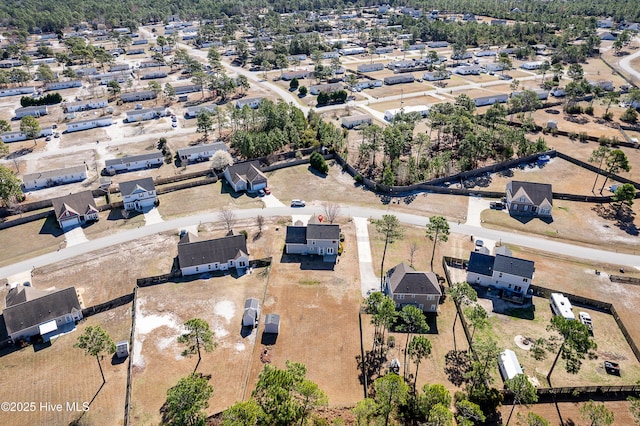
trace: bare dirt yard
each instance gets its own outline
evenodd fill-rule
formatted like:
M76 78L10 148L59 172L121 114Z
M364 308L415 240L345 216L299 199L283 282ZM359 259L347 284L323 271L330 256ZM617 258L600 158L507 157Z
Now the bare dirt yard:
M511 424L516 424L518 412L524 416L529 412L533 412L550 421L550 425L559 425L563 424L567 425L586 426L591 423L582 417L579 410L583 403L565 402L567 403L547 404L537 404L527 407L520 405L516 406L511 420ZM604 403L607 409L614 413L614 425L630 425L634 424L634 419L629 410L630 403L623 401L604 401L596 400L597 403ZM512 407L511 405L500 406L499 410L502 415L502 419L506 422Z
M105 356L101 362L107 382L103 387L98 365L95 357L84 355L83 350L72 347L85 328L90 325L98 325L104 328L115 342L129 339L131 323L131 304L88 318L80 322L76 330L53 340L50 346L31 346L12 352L0 354L0 370L3 376L0 391L4 401L34 402L36 410L32 412L3 413L2 424L20 426L28 424L68 424L79 419L81 424L122 424L124 415L125 394L127 377L127 362L113 361L111 356ZM62 404L62 410L47 409L47 404ZM83 413L81 405L90 402L89 410ZM67 404L79 403L79 411ZM3 290L2 299L6 296Z

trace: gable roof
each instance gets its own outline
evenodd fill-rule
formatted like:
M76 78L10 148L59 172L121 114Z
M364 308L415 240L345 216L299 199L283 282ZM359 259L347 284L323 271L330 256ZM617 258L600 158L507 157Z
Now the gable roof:
M53 179L69 175L78 174L82 175L83 173L86 177L86 165L79 165L65 168L49 170L45 171L28 174L23 175L23 181L27 181L39 179Z
M259 161L253 161L249 162L238 163L233 165L228 166L228 172L231 179L234 184L236 184L241 181L251 182L251 183L255 182L266 181L267 179L265 175L259 170Z
M73 312L81 310L76 292L75 287L70 287L62 290L52 292L40 297L10 306L4 309L3 314L5 320L7 332L11 334L25 329L54 319Z
M6 307L8 307L29 301L33 300L40 297L45 296L48 292L41 290L35 288L35 287L19 285L9 290L6 297Z
M418 272L404 263L400 263L388 272L390 289L393 294L409 294L432 295L441 295L441 291L436 276L433 272Z
M92 192L88 190L53 199L52 202L56 217L59 218L66 213L69 213L77 215L82 215L86 213L90 210L98 211L93 198Z
M340 229L339 225L335 224L308 224L306 234L307 239L314 240L338 240L340 237Z
M516 181L512 181L507 184L507 191L513 196L521 189L523 189L531 200L534 205L540 205L546 198L551 205L552 203L553 195L552 190L552 186L549 184L530 182Z
M533 261L498 254L496 255L493 267L495 271L531 279L535 270Z
M467 269L468 272L476 273L482 275L488 276L492 276L494 264L494 256L478 252L471 252L469 261Z
M183 156L188 155L199 153L212 152L210 151L216 152L221 150L223 151L227 151L227 148L224 142L215 142L217 143L197 145L180 149L177 151L179 156Z
M241 234L214 239L201 241L178 243L178 253L179 263L181 268L206 264L217 263L226 263L231 259L235 259L242 255L248 256L245 236Z
M150 177L143 178L119 183L120 191L122 196L127 196L132 194L136 191L139 190L147 192L155 190L155 186L152 178Z
M111 159L105 161L105 167L128 163L152 160L156 160L165 159L162 153L160 151L146 154L127 156Z
M287 226L286 231L286 235L285 244L306 244L306 236L307 232L305 226Z

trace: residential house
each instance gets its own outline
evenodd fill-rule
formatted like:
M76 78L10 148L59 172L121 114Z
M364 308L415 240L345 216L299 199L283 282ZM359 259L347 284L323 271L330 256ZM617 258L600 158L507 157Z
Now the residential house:
M157 96L156 92L149 90L144 91L132 92L125 93L121 93L120 98L123 102L136 102L155 99Z
M194 234L187 233L180 241L178 245L178 261L183 276L198 274L220 270L227 270L231 268L242 269L249 267L249 256L246 244L246 238L243 234L235 235L230 235L220 238L200 241Z
M155 107L157 108L137 109L126 111L126 122L130 123L134 122L150 120L166 116L168 113L168 109L164 107Z
M199 105L187 107L185 113L185 118L191 119L192 118L196 118L201 111L206 111L212 114L214 113L218 105L212 104L209 105Z
M260 309L259 300L255 298L247 298L245 301L242 322L243 327L250 327L254 328L257 324L259 320L260 314Z
M396 75L385 77L383 80L385 85L391 85L408 83L412 83L416 80L412 74L404 74L402 75Z
M371 63L369 64L361 64L357 66L357 71L363 73L379 71L384 69L384 64L380 63Z
M595 81L592 80L588 81L588 82L591 87L598 87L603 90L606 91L612 91L614 90L614 86L612 81L608 80L599 80Z
M342 126L348 129L351 129L355 127L359 126L363 124L372 124L373 120L371 116L367 114L360 115L355 115L344 117L342 119Z
M176 95L181 95L191 93L200 92L203 88L199 85L192 84L188 85L180 85L174 86L174 88Z
M474 54L474 56L479 57L496 56L497 55L497 51L495 50L479 50L481 51L476 51Z
M180 149L177 151L178 157L183 164L186 164L190 162L198 162L207 161L218 151L227 151L227 148L224 142L215 142L217 143L198 145Z
M264 333L269 334L279 334L280 326L280 315L272 313L273 314L267 314L265 318L265 324Z
M410 266L403 263L400 263L388 271L385 277L384 293L391 298L399 309L406 305L413 305L426 312L437 312L440 299L442 292L436 275L432 272L420 272L416 271Z
M252 109L257 109L262 101L263 101L263 97L255 97L253 98L246 98L240 99L236 101L236 108L241 109L246 105L247 106Z
M381 55L384 54L388 54L393 53L393 46L387 46L385 47L376 47L375 52L375 54Z
M326 262L336 263L340 240L340 229L339 225L333 224L310 224L306 226L287 226L285 244L285 251L287 254L318 255L323 256L323 261Z
M43 105L41 106L32 106L17 108L15 111L15 118L20 119L26 116L32 116L37 118L48 114L48 105Z
M147 177L130 181L122 182L119 185L120 192L122 197L125 210L132 211L143 211L151 208L156 204L157 197L155 185L151 177Z
M613 41L618 37L610 32L605 32L600 34L600 40L607 41Z
M495 62L491 62L493 63L488 63L484 64L484 69L488 72L498 72L502 71L506 69L504 64L503 63Z
M71 80L67 81L55 82L50 82L45 84L44 89L46 91L59 90L82 87L82 83L81 80Z
M98 211L91 190L81 192L60 197L52 200L53 207L56 219L60 227L64 230L83 224L89 221L95 221L99 220Z
M451 75L452 74L448 71L443 72L441 71L437 71L433 72L425 72L423 75L423 80L432 81L439 81L447 79L450 79Z
M347 48L339 49L339 51L340 55L345 56L356 55L368 53L366 49L361 47L350 47L352 48Z
M101 127L104 127L112 125L113 121L111 116L106 116L82 120L66 123L66 133L85 130Z
M383 83L382 80L372 80L366 79L356 83L353 87L353 90L358 92L365 89L373 88L378 87L382 87Z
M328 83L330 84L311 85L308 92L312 95L317 95L321 93L325 93L330 94L337 91L345 89L342 83Z
M292 71L284 72L282 75L282 80L289 81L295 78L299 80L307 78L310 74L309 71L303 70L300 70L296 71Z
M530 285L534 276L535 266L534 262L527 260L501 254L491 255L479 252L471 252L467 270L467 281L471 284L476 284L523 295L527 294Z
M476 107L486 106L488 105L492 105L496 103L505 103L508 101L509 95L505 94L499 94L497 95L493 95L474 98L474 100Z
M65 113L71 113L75 112L88 110L93 109L106 108L108 105L108 100L103 98L93 99L82 101L67 102L63 104L63 108Z
M131 68L132 67L128 64L124 63L120 63L112 65L111 65L109 69L109 72L124 71L130 70Z
M427 43L427 47L432 49L439 48L445 48L449 46L447 41L432 41Z
M12 88L0 89L0 97L4 97L20 95L30 95L35 93L35 87L31 86L24 86L22 87L16 87Z
M142 61L139 63L139 67L140 69L156 67L161 67L165 65L161 62L153 60L145 60L147 61Z
M530 91L534 92L537 96L539 100L546 100L548 99L549 91L542 89L528 89L528 91ZM515 91L510 94L510 97L513 97L521 95L523 93L520 91Z
M542 61L534 61L532 62L525 62L520 65L520 68L527 70L535 70L540 69L543 63Z
M26 133L19 131L11 131L13 132L8 132L0 134L0 140L5 143L15 142L19 141L23 141L29 139ZM49 136L53 134L53 129L50 127L42 128L38 137L44 137Z
M83 318L82 311L75 287L70 287L65 289L46 292L30 287L20 285L10 289L6 297L6 307L3 311L3 315L7 333L14 343L24 338L33 342L40 339L47 342L58 333L71 331L75 327L75 323Z
M164 161L164 156L160 151L147 154L128 156L107 160L105 162L105 171L109 174L114 174L118 172L126 172L143 169L149 169L153 167L160 167Z
M454 72L459 75L480 75L484 70L482 66L478 65L473 65L471 66L460 66L455 68Z
M165 78L168 76L168 71L164 70L157 70L153 71L150 71L142 74L140 77L141 80L149 80Z
M385 111L384 116L385 120L391 122L397 114L405 114L416 113L420 114L423 118L427 116L429 112L431 107L428 105L418 105L414 106L409 106L401 108L393 109Z
M521 215L530 215L547 217L552 215L552 205L553 199L552 186L548 184L530 182L516 181L510 181L506 186L506 202L507 208L510 214Z
M226 180L235 192L245 191L250 192L256 192L267 187L267 178L260 169L259 162L257 161L238 163L227 167L223 173Z
M607 28L605 29L612 28L613 26L613 20L609 18L610 19L601 19L597 20L597 27L600 28Z
M26 190L33 190L55 186L70 183L84 181L87 177L86 165L81 165L72 167L50 170L23 175L23 185Z

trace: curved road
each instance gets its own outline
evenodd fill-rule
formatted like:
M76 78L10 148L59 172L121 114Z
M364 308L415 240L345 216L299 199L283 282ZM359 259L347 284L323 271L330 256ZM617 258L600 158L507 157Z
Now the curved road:
M631 61L640 56L640 49L638 51L631 55L626 56L626 57L619 61L620 66L628 73L640 81L640 71L634 69L631 65ZM638 41L640 41L640 37L637 37Z
M219 212L209 212L175 219L125 231L65 248L60 250L0 268L0 278L9 277L39 267L73 258L77 256L162 232L175 231L204 222L219 222ZM517 233L513 230L509 232L487 229L477 226L449 222L451 232L508 243L543 251L594 261L628 266L640 269L640 256L620 253L584 247ZM426 226L428 217L382 209L343 205L342 216L379 219L384 214L394 213L403 224L421 226ZM238 219L250 219L259 215L272 217L277 216L290 216L294 214L317 214L321 212L322 206L309 206L304 208L277 207L262 209L247 209L233 211Z

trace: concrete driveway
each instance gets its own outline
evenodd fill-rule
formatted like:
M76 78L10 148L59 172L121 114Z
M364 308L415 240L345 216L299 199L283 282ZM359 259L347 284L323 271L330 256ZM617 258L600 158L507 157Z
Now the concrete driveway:
M77 226L64 232L66 244L67 248L68 247L89 242L85 235L81 226Z
M152 208L143 212L145 220L145 226L148 226L154 224L163 222L163 220L157 208L155 207Z
M363 297L367 297L367 292L372 289L380 290L380 279L376 276L372 262L372 258L368 230L368 219L364 217L352 217L356 228L357 246L359 263L361 286L361 292Z
M266 208L282 207L286 207L287 206L283 203L272 194L270 194L262 197L261 199L264 203Z

